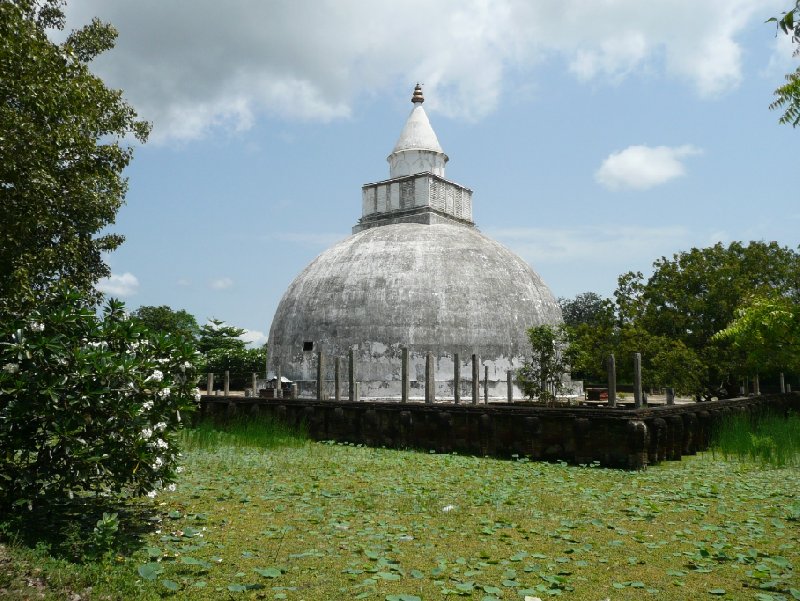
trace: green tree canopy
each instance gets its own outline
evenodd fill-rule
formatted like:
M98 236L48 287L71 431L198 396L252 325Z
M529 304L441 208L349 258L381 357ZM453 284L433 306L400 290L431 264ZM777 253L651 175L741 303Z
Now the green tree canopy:
M736 318L724 329L715 336L716 340L730 341L745 352L748 367L755 372L778 371L800 371L800 304L797 300L784 295L756 296L749 299L737 312Z
M707 398L734 394L742 377L753 374L755 364L789 367L789 357L777 353L766 362L769 344L762 346L760 359L755 361L753 353L735 336L716 336L737 318L739 308L751 297L782 298L794 303L800 294L800 253L776 243L752 242L746 245L735 241L727 246L720 244L704 249L697 248L655 261L653 274L647 279L639 272L629 272L620 276L613 305L607 305L605 311L595 311L591 319L577 319L565 326L569 344L566 353L573 370L573 376L597 382L605 380L605 359L613 351L617 358L617 371L620 379L630 381L633 377L631 355L636 352L642 353L642 376L645 387L674 387L680 392ZM574 302L561 301L571 316L570 307L581 306L588 296L580 295ZM765 330L762 334L764 341L777 342L777 333L769 334ZM735 322L737 331L745 331L744 322Z
M114 221L126 193L126 181L121 174L132 158L132 149L123 142L128 135L144 142L150 125L137 119L134 111L123 99L120 91L110 89L89 70L89 64L97 55L113 47L116 36L114 28L95 19L90 24L71 33L61 45L52 42L45 31L49 28L64 29L64 18L61 0L3 0L0 4L0 207L0 305L16 309L31 306L40 294L57 280L89 292L98 279L110 274L101 254L116 248L123 238L115 234L97 234Z
M231 351L235 350L244 351L246 344L240 337L245 333L244 329L231 326L220 320L213 318L208 323L201 326L198 344L198 350L202 353L206 354L212 351L218 351L222 350Z
M620 284L616 292L618 320L622 327L632 323L639 329L663 340L679 342L694 353L703 368L697 393L707 397L732 393L738 389L737 380L747 373L742 350L713 337L734 319L738 308L752 295L795 294L800 290L800 256L796 251L773 242L751 242L746 245L735 241L727 247L720 243L708 248L691 250L674 255L671 259L663 257L655 262L653 274L645 280L641 273L627 273L620 277Z
M195 344L200 334L200 328L194 316L182 309L176 311L165 305L159 306L141 306L132 313L131 317L139 322L151 331L174 336L188 342Z
M574 299L560 298L558 300L562 313L564 324L568 326L576 326L584 324L591 326L603 324L609 321L609 318L613 318L614 310L613 303L594 292L585 292L577 295Z
M564 376L569 370L563 351L565 344L563 329L548 325L542 325L529 328L527 332L531 347L530 359L517 371L517 381L524 394L529 398L536 398L541 401L548 402L555 400L556 396L565 390Z

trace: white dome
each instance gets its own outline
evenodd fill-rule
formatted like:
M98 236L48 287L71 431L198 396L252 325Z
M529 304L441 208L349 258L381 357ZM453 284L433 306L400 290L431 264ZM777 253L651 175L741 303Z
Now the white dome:
M345 357L352 346L370 360L358 365L358 381L381 381L399 379L400 347L408 347L412 357L422 358L430 350L438 357L461 353L462 361L475 352L496 371L499 379L505 379L505 370L519 367L530 350L525 330L535 325L560 323L561 313L558 304L539 276L520 257L471 227L451 224L426 225L402 223L373 228L354 234L321 254L293 281L280 302L270 330L269 343L270 364L293 380L312 380L316 378L312 349L329 355Z

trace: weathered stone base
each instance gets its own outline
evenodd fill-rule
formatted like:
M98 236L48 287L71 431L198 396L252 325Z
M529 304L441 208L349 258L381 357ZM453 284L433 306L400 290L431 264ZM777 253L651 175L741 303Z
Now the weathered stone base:
M494 404L486 405L359 402L355 403L311 400L267 400L256 398L207 396L201 400L200 415L221 419L237 416L269 416L293 426L303 426L312 438L378 446L506 457L528 457L533 460L564 461L576 464L598 463L603 466L638 469L666 460L675 460L708 448L712 430L727 416L738 414L755 415L768 410L779 412L800 409L800 394L794 393L699 403L634 409L577 407L555 408Z

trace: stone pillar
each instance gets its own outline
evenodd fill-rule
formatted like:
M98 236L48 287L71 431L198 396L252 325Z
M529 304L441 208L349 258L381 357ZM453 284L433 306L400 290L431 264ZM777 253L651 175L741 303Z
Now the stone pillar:
M275 394L275 398L282 398L283 394L282 387L282 378L280 365L276 365L276 381Z
M297 383L292 383L290 392L291 398L295 399L298 398L299 394L299 387Z
M780 382L780 391L783 395L787 392L786 387L784 373L780 372L779 376Z
M675 403L675 393L674 388L670 387L666 388L666 404L669 405L674 405Z
M608 407L616 407L616 374L615 357L612 352L607 359L608 394Z
M230 373L228 369L224 373L224 396L227 397L229 396L230 388Z
M488 404L489 395L488 380L488 375L489 369L488 365L484 365L484 404Z
M453 387L454 397L454 403L459 405L460 401L460 370L461 366L459 353L454 353L454 383Z
M251 382L252 392L252 396L254 397L258 396L257 385L257 373L253 372L252 375Z
M428 351L426 355L425 380L425 403L434 403L435 397L435 384L434 363L433 352Z
M790 382L786 384L786 389L787 393L791 393L792 391Z
M634 355L634 391L635 407L639 408L643 406L643 395L641 377L641 353L637 352Z
M323 396L324 390L323 383L325 372L325 357L323 351L318 351L317 356L317 386L316 395L318 400L323 400Z
M352 400L355 402L360 402L360 382L355 382L353 383L352 394Z
M348 371L349 399L352 403L357 401L357 397L355 389L356 385L355 353L354 349L350 347L348 355L348 362L349 360Z
M214 382L214 374L212 373L208 373L207 376L207 386L206 393L207 395L211 395L213 394Z
M755 395L758 396L760 395L760 387L759 374L756 374L753 381L753 390Z
M507 370L507 399L508 403L513 403L513 370Z
M477 355L473 353L472 358L472 404L478 404L479 400L479 360Z
M334 389L335 387L334 396L336 402L341 401L341 358L337 356L334 363Z
M406 403L409 401L409 350L405 347L401 349L401 402Z

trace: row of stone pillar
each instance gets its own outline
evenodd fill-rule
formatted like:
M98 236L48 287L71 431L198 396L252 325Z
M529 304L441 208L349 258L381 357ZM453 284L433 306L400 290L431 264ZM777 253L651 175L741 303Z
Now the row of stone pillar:
M434 403L436 397L434 357L433 352L427 352L425 364L424 399L426 403ZM410 398L409 353L408 348L401 348L401 402L408 402ZM360 400L360 383L356 379L354 349L350 349L348 359L349 400L355 402ZM480 400L480 360L477 354L472 354L471 359L472 368L471 393L471 404L478 404ZM318 399L324 399L324 378L327 356L322 352L317 352L317 368L316 395ZM461 366L460 357L457 352L453 357L454 365L454 402L458 404L462 401L460 388L461 376ZM338 401L342 400L341 389L341 357L335 357L334 362L334 399ZM507 394L509 402L513 400L513 371L509 370L507 374ZM484 378L483 395L484 403L488 403L488 366L484 365Z
M641 353L637 352L633 356L634 366L634 395L635 407L641 407L646 405L646 399L643 393L642 387L641 370ZM612 407L616 406L616 370L614 353L607 358L608 390L608 406ZM785 382L784 373L780 372L780 392L783 393L791 392L791 387ZM666 401L667 405L674 405L675 393L674 388L666 388ZM758 374L756 374L753 381L753 386L754 394L760 395L760 387ZM744 389L741 394L745 394Z
M633 354L634 372L634 405L637 409L646 405L646 398L643 392L642 383L641 360L641 353L637 352ZM616 364L613 352L607 359L608 393L608 407L616 407ZM675 396L674 388L666 388L666 402L669 406L674 404Z

